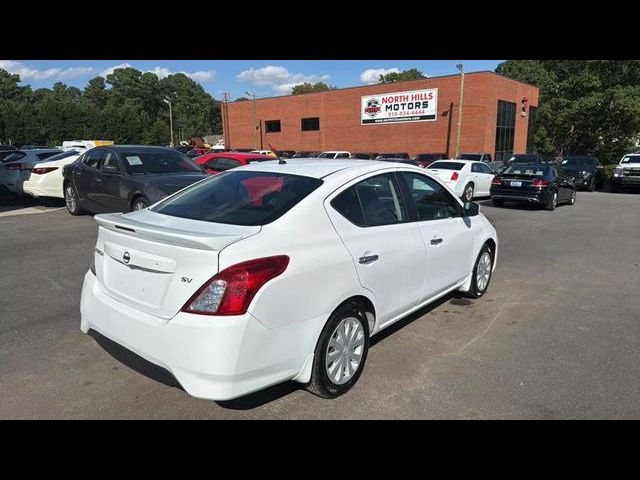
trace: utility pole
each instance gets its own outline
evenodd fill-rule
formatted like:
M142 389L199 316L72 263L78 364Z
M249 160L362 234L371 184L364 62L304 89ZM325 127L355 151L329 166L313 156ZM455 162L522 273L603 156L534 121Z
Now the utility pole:
M172 107L171 102L167 99L163 99L163 102L167 103L169 106L170 124L171 136L170 147L174 147L173 125L172 116Z
M459 154L461 130L462 118L462 109L464 90L464 68L463 64L457 64L456 66L460 72L461 76L460 92L459 101L458 113L457 126L457 133L455 151L455 158L458 158Z
M255 92L245 92L245 94L249 95L253 100L253 116L254 138L254 150L258 150L258 127L257 120L256 101L256 97Z

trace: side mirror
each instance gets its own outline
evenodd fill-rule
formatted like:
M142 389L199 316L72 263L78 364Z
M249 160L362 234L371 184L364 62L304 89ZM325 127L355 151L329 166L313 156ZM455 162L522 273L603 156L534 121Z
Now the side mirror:
M110 173L114 174L119 173L119 168L115 165L108 164L102 166L102 172L106 173Z
M479 214L480 208L478 204L473 202L469 202L467 201L465 202L464 203L464 216L467 217L471 217L476 216Z

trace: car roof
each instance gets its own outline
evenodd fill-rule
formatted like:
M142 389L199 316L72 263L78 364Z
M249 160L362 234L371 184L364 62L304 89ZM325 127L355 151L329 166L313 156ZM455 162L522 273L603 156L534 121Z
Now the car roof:
M214 158L223 157L241 160L259 159L263 159L267 157L272 158L267 155L261 154L252 153L232 152L216 152L214 153L210 153L203 155L199 158L207 157L208 158Z
M124 151L122 150L131 151L152 151L156 150L161 151L168 151L174 153L178 151L173 148L160 146L142 145L107 145L103 146L99 146L94 148L108 148L112 150L119 151Z
M331 160L311 158L298 158L292 159L267 161L250 164L242 168L242 171L251 170L265 172L282 173L305 176L319 179L341 171L347 172L348 171L354 174L364 174L381 169L392 167L393 162L389 162L370 160L351 159ZM410 165L402 164L408 168L414 168L424 173L424 169Z

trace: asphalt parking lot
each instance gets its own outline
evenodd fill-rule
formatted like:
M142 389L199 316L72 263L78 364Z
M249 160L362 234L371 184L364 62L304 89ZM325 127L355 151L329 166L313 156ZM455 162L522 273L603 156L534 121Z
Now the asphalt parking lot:
M482 212L496 220L500 241L498 266L487 294L476 302L450 296L374 337L363 375L351 391L334 401L317 398L292 381L231 402L215 402L191 398L162 371L103 338L80 333L79 303L83 276L88 267L98 228L91 216L71 217L60 202L27 202L0 195L0 419L114 418L282 419L565 419L640 418L640 195L631 193L579 192L575 206L562 206L553 212L516 207L496 208L481 200Z

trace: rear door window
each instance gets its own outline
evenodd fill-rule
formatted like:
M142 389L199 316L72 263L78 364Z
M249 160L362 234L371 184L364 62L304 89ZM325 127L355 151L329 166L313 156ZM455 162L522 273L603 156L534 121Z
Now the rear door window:
M97 169L99 167L102 157L104 153L104 150L99 149L93 150L87 152L83 159L83 163L87 166L91 168Z
M369 178L355 185L355 188L363 210L365 222L367 226L378 226L401 223L407 221L407 216L404 202L396 182L393 174L384 174Z
M55 155L57 155L62 152L56 151L52 152L45 152L36 154L39 160L44 160Z
M120 167L116 154L110 151L107 151L107 152L102 163L102 168L106 165L110 166L114 166L116 169L116 173L120 173Z
M242 166L242 162L238 160L226 157L222 157L217 160L214 169L221 171L225 171L240 166Z

